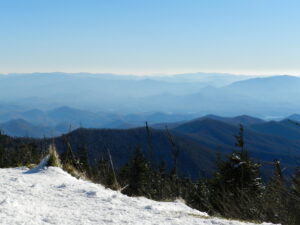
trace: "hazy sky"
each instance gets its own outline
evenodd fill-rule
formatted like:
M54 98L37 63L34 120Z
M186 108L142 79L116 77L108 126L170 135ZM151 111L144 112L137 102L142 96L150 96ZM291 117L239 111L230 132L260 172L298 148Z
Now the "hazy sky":
M103 72L147 74L152 73L176 73L201 71L203 72L264 73L281 73L300 74L300 0L294 0L117 0L0 0L0 73L41 71L45 72L55 71L76 72Z

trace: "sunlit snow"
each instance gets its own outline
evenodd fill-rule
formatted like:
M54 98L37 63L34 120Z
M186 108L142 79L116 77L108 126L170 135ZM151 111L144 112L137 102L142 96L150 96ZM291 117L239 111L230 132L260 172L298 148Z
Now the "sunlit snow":
M246 223L235 221L224 220L208 217L207 214L190 208L181 202L158 202L142 198L136 198L128 197L118 192L107 189L100 185L74 178L59 168L50 167L46 169L39 169L30 170L23 168L18 168L0 169L0 224L11 225L36 225L48 224L63 225L118 224L136 224L140 225L155 224L163 225L166 224L186 224L190 225L194 224L203 225L245 225Z

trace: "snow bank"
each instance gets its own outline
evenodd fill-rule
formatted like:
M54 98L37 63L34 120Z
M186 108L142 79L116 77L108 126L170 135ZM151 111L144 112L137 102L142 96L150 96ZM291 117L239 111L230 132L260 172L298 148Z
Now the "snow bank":
M236 221L232 221L210 218L206 214L190 208L180 202L158 202L142 198L134 198L128 197L118 192L106 189L102 186L74 178L59 168L52 167L42 170L40 167L34 171L20 168L0 169L0 224L11 225L15 225L19 224L26 225L40 225L45 224L64 225L119 224L136 224L140 225L157 224L161 225L168 224L229 225L242 225L251 224Z

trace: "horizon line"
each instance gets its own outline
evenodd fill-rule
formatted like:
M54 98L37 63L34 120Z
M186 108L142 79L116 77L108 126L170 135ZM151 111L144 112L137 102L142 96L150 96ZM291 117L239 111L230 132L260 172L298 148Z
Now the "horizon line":
M231 72L223 71L225 72L211 71L192 71L164 72L143 73L127 72L110 72L104 71L100 72L92 71L25 71L23 72L0 72L0 75L12 75L33 74L52 74L56 73L71 74L83 74L100 75L107 74L119 76L172 76L176 75L193 74L216 74L225 75L246 76L285 76L283 75L292 76L300 76L300 72L284 72L280 73L276 72L260 72L256 73L240 72Z

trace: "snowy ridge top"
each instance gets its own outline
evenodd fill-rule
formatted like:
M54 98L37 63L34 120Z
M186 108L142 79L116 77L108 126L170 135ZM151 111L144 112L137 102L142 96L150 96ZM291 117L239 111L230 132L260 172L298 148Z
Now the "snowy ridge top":
M251 223L247 223L236 221L224 220L210 217L205 213L192 209L180 202L159 202L150 200L142 197L134 198L126 196L118 192L106 189L101 185L82 180L78 180L59 168L49 167L50 168L31 171L24 168L18 168L0 169L0 224L11 225L21 224L28 225L42 225L46 224L63 225L71 225L128 224L141 224L145 225L152 224L169 224L228 225L251 225Z

